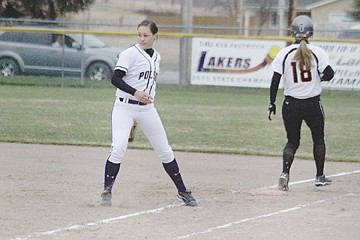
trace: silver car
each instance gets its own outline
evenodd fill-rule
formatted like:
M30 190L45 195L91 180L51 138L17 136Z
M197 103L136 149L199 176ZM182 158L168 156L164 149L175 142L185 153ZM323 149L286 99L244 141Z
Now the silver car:
M111 78L118 55L123 49L106 46L100 39L95 36L90 34L84 34L83 40L81 34L71 33L62 35L43 32L32 32L0 31L0 75L6 77L22 74L58 75L63 74L67 76L81 76L81 69L84 69L84 76L94 80L102 80ZM61 40L63 44L54 44L56 40ZM85 42L82 47L81 42Z

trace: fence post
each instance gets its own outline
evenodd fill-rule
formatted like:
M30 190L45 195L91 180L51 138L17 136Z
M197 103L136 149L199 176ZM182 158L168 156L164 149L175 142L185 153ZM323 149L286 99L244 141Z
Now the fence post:
M62 39L62 52L61 69L61 87L64 87L64 83L65 71L65 65L64 61L65 55L65 36L63 33L61 37Z
M84 33L82 33L81 36L81 77L80 81L81 85L84 85L84 70L85 72L84 65Z
M283 25L284 25L285 6L285 0L279 0L278 5L278 20L279 32L279 36L283 36L284 35L283 31L284 27Z
M180 75L179 73L180 80L179 82L181 86L186 86L190 85L191 71L191 40L193 39L186 37L182 37L180 40L180 59L179 63ZM189 33L193 32L192 31L192 0L182 0L181 3L182 25L182 32Z

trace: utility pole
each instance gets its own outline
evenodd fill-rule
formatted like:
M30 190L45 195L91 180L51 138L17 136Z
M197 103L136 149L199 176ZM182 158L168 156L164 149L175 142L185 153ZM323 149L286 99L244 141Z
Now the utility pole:
M180 80L179 82L181 86L186 86L190 85L191 75L191 43L192 39L188 37L182 37L180 40L180 67L179 65L180 72L179 77L180 75ZM185 33L192 33L192 0L181 0L181 12L182 18L181 16L182 24L182 32Z
M239 26L238 24L239 28L239 35L243 35L244 23L243 24L244 20L243 22L244 17L243 4L243 0L237 0L237 19Z
M278 21L279 31L279 35L280 37L284 35L284 22L285 4L285 0L279 0L278 3Z
M295 5L296 0L289 0L288 16L288 26L286 27L290 27L295 16Z

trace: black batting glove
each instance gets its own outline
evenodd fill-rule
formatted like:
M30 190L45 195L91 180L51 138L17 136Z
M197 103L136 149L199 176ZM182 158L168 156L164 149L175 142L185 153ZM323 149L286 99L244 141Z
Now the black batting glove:
M276 107L275 103L273 103L269 102L268 109L268 115L267 113L268 118L271 122L272 118L271 120L271 116L272 112L275 116L276 114Z

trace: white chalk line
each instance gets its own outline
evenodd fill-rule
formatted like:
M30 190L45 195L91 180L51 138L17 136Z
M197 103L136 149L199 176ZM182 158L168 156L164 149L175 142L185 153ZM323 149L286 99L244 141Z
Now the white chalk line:
M313 205L334 199L346 197L356 195L352 193L336 197L320 200L306 204L299 205L292 208L286 209L271 213L254 217L250 218L243 219L238 221L228 223L223 225L210 228L207 229L202 231L192 233L182 236L178 237L178 239L182 239L189 238L196 235L208 233L218 229L222 229L230 227L234 225L251 221L263 218L271 217L272 216L281 214L293 211ZM338 174L329 175L329 176L334 177L336 177L360 173L360 170L354 170L356 171L338 173ZM290 182L289 185L294 185L314 181L314 178L310 179L293 182ZM262 189L266 189L277 188L277 185L273 185L271 186L259 188ZM233 191L235 193L239 191Z
M319 200L305 204L298 205L294 207L286 209L281 210L279 211L266 214L257 216L255 217L247 218L232 222L222 225L206 229L206 230L196 232L192 233L182 236L178 237L178 239L184 239L192 237L197 235L209 233L215 230L223 229L231 227L231 226L239 224L256 220L264 218L272 217L273 216L282 214L294 211L311 206L312 205L319 204L328 201L332 200L346 197L356 195L352 193L347 194L335 197Z
M344 172L340 173L331 175L328 176L332 177L336 177L348 175L353 174L360 173L360 170L354 170L356 171ZM304 180L293 182L289 182L289 185L295 185L304 183L314 181L315 179L313 178L311 179ZM277 188L277 185L273 185L271 186L259 188L262 189L268 189Z
M161 212L165 210L177 207L184 205L183 203L179 204L171 204L164 207L136 212L134 213L113 218L105 219L90 223L79 225L76 224L68 227L64 227L53 230L42 232L31 234L25 237L21 237L11 238L14 240L26 240L32 238L40 237L44 236L48 236L59 233L67 231L82 229L91 226L95 226L100 224L115 223L120 221L126 219L146 214L155 213ZM360 170L354 170L356 171L349 172L345 172L332 175L329 176L334 177L335 177L353 174L358 173L360 173ZM289 185L292 185L299 184L307 182L314 181L314 179L307 179L309 180L305 180L289 183ZM278 185L272 185L274 186L262 187L261 189L275 188Z
M101 224L115 223L120 221L126 219L134 217L141 215L154 213L158 213L168 209L178 207L184 205L184 203L180 203L178 204L171 204L164 207L136 212L131 214L119 216L119 217L112 218L100 220L96 222L89 223L81 225L73 225L68 227L64 227L44 232L36 233L29 235L25 237L19 237L13 239L15 240L25 240L36 237L50 236L59 233L68 231L75 230L83 229L89 226L95 226Z

